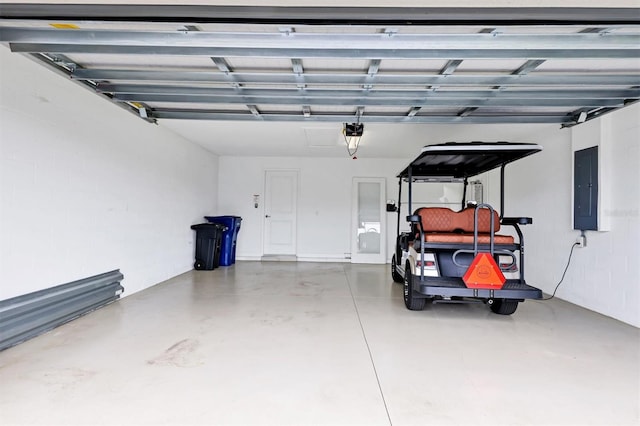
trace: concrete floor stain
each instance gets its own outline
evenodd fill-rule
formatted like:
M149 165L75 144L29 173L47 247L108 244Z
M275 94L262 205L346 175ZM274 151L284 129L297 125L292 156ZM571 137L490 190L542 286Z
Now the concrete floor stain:
M197 339L185 339L176 343L165 350L162 354L157 357L147 361L147 364L152 365L186 367L195 367L204 363L195 356L195 352L201 344Z

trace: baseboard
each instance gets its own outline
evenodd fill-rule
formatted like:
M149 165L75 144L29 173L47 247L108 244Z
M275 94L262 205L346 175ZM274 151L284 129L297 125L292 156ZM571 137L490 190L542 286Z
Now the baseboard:
M282 261L295 262L299 260L297 256L295 255L265 255L261 257L261 261Z
M237 256L236 261L286 261L309 262L336 263L350 263L350 259L346 259L340 256L322 255L307 255L299 256L287 255L283 256L275 255L265 256Z
M236 261L261 261L262 257L263 256L237 256L236 259Z
M323 255L310 255L306 256L298 256L298 261L303 262L317 262L338 263L350 263L350 259L346 259L343 257L321 256Z

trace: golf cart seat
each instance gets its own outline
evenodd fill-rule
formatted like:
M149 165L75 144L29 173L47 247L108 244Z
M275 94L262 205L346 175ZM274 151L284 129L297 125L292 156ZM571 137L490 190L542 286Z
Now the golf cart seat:
M424 232L424 243L474 244L474 208L466 208L462 211L456 212L448 208L432 207L424 207L416 210L415 215L419 215ZM489 244L491 239L491 212L487 209L479 209L478 214L478 244ZM510 245L514 244L513 236L494 234L494 244L505 244ZM494 211L494 232L500 231L500 221L498 213ZM415 239L420 240L420 233L416 226L414 230Z

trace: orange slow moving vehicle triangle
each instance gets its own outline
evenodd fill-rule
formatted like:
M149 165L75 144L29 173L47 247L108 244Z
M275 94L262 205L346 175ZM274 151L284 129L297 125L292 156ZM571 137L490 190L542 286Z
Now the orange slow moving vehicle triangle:
M480 253L476 256L463 277L463 281L468 288L489 289L501 289L504 284L506 279L490 253Z

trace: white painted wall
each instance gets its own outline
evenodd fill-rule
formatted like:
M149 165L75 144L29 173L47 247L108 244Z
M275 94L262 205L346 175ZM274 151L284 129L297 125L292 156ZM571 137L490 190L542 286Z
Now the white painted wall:
M0 47L0 300L119 268L124 274L125 296L191 269L193 262L193 232L188 226L202 221L202 216L216 210L217 194L217 156L161 127L149 124L26 58L9 52L6 47Z
M372 159L351 159L345 154L344 158L251 157L220 157L219 196L219 214L237 215L243 218L237 249L237 256L244 259L259 259L263 253L262 239L264 219L264 175L266 169L280 169L299 170L298 227L297 256L302 260L345 260L345 254L351 252L350 240L352 177L387 177L387 198L397 198L397 182L394 176L405 164L406 160ZM395 229L395 214L387 213L388 228L394 228L388 233L388 247L392 247ZM253 205L253 194L259 194L261 202L257 210Z
M640 104L630 107L588 123L583 128L579 126L573 129L573 150L585 148L579 142L588 134L599 134L599 213L599 232L587 231L587 247L579 250L580 256L576 265L578 273L564 290L567 300L640 327L640 223Z
M640 238L640 106L636 105L566 130L553 129L533 135L530 141L542 144L544 151L507 168L506 214L510 216L520 215L534 217L534 224L524 228L526 239L527 281L550 294L560 279L568 258L570 249L581 232L573 230L572 171L573 151L598 144L604 148L599 160L604 162L605 178L600 187L605 205L602 212L607 232L587 232L587 248L576 248L565 278L557 292L557 297L636 326L640 327L640 251L638 244ZM491 179L492 202L497 203L499 179L496 173Z

